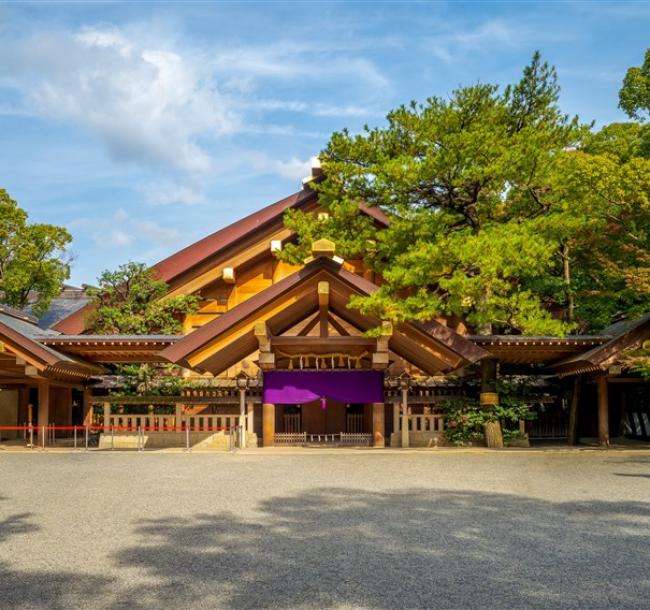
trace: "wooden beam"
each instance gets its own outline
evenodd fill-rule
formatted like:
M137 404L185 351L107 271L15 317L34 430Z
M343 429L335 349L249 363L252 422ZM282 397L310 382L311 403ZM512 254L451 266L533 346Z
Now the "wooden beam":
M328 312L328 321L331 326L342 336L350 336L350 333L346 330L344 326L338 322L330 312Z
M266 322L259 322L255 324L254 331L255 336L258 341L260 352L271 352L271 335L268 328Z
M242 244L243 251L231 257L219 260L215 260L209 268L198 276L192 279L183 282L161 298L161 300L165 300L175 296L190 294L196 292L208 284L222 278L223 268L228 267L236 268L269 251L269 237L265 237L264 239L256 241L251 245ZM289 238L292 234L290 230L282 227L279 231L270 236L271 239L284 240Z
M311 331L319 322L319 316L318 314L311 319L296 336L303 337L308 335Z
M320 331L320 337L328 337L328 322L329 298L330 286L328 281L320 281L318 284L319 319Z

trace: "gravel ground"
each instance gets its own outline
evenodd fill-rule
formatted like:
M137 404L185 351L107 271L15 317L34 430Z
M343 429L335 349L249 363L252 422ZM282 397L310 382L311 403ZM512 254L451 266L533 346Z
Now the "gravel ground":
M234 454L182 453L0 453L0 608L127 608L132 609L253 608L650 608L650 452L618 451L545 452L314 450L261 450Z

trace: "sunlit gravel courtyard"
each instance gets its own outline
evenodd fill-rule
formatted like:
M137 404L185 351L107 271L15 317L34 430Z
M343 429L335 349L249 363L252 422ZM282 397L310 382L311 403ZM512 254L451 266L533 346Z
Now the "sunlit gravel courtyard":
M639 451L539 451L503 452L473 451L273 450L234 453L0 453L0 608L132 608L136 609L249 608L648 608L650 596L650 454Z

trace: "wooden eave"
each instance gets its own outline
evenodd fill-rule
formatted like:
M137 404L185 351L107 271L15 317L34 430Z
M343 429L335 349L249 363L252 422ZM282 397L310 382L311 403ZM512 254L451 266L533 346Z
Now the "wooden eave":
M563 337L506 335L494 336L467 336L471 341L480 346L502 362L513 364L550 364L569 357L582 354L606 342L610 337L578 335Z
M76 336L60 335L39 340L41 344L54 348L62 352L76 356L95 363L166 362L159 354L164 348L174 344L182 336L157 335L128 336L114 335L110 336L92 335L82 335Z
M26 375L27 366L32 367L38 375L46 378L77 379L86 379L93 375L101 374L103 369L94 364L64 354L50 347L41 344L37 339L27 336L0 322L0 342L2 346L0 362L1 375L5 377L25 376L34 377L34 375Z
M566 358L552 365L552 369L560 376L565 376L603 371L613 364L622 351L639 346L650 337L650 312L632 323L622 332L612 337L606 337L602 344L577 355Z
M360 313L347 307L351 296L372 294L378 287L374 284L347 270L329 258L321 256L311 261L303 268L264 290L162 351L161 356L176 364L217 374L256 351L258 344L253 331L255 323L264 321L274 336L280 335L302 320L318 311L317 282L327 281L330 285L330 307L339 317L362 331L381 325L381 320ZM399 324L389 341L390 350L406 359L429 375L452 370L485 356L486 352L442 325L433 322L429 328L408 323Z

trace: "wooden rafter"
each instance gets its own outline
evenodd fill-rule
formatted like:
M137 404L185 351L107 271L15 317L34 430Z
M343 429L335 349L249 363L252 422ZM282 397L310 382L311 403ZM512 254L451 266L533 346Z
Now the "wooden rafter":
M350 336L350 334L345 328L342 324L341 325L329 311L327 318L330 325L342 336Z
M320 315L318 314L311 319L297 335L303 337L308 335L315 326L319 323L320 319Z

